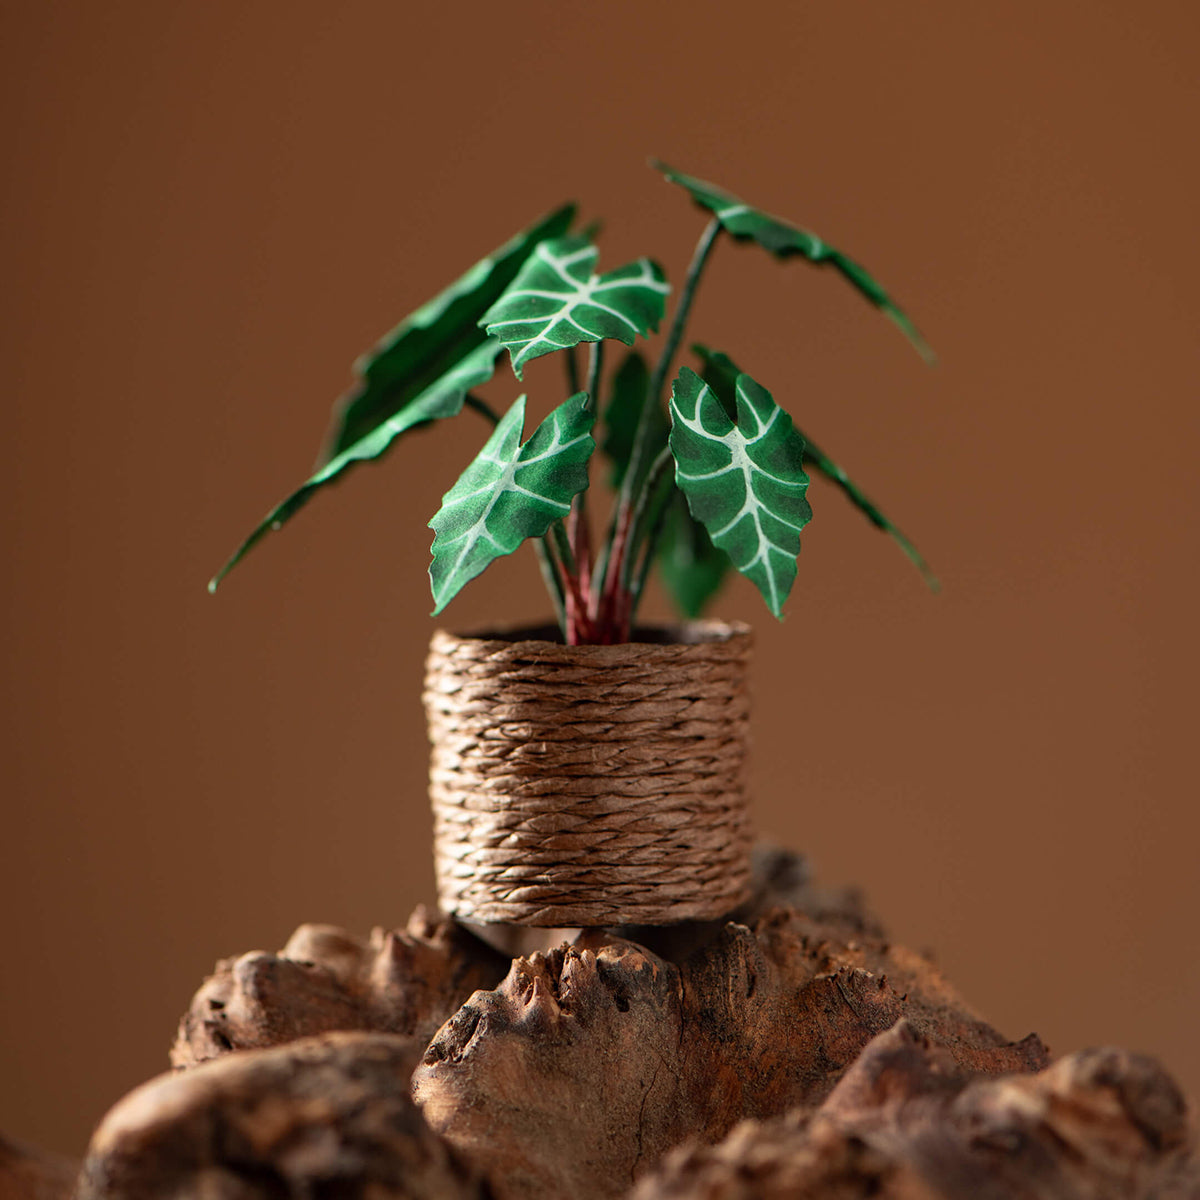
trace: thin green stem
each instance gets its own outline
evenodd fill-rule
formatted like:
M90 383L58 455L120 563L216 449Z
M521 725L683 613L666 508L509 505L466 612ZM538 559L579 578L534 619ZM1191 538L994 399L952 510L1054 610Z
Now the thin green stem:
M654 507L661 483L674 460L668 445L657 456L648 473L645 487L640 495L634 512L630 534L629 547L621 578L622 586L630 591L630 582L640 543L647 528L647 516L653 510L654 520L649 522L649 535L652 539L661 529L661 515L667 507L665 500ZM648 570L647 562L643 561L643 569L639 574L640 583L634 592L635 602Z
M644 552L634 585L631 590L631 598L630 621L634 619L644 591L650 570L653 564L671 506L671 494L669 490L657 509L646 539Z
M680 343L699 282L714 244L723 227L719 219L714 217L703 232L697 244L688 271L677 309L666 341L650 382L648 398L651 403L660 397L665 379ZM642 420L639 424L639 434L643 424L647 424L646 410L643 410Z
M580 587L580 578L572 546L561 519L552 525L548 535L553 538L554 547L561 562L564 588L565 629L564 638L568 645L592 641L592 628L587 615L587 601Z
M561 519L554 522L550 529L548 536L552 537L554 547L562 561L563 571L568 575L577 575L577 568L574 553L565 529L563 521Z
M533 539L533 545L537 555L542 576L553 605L557 622L565 643L568 635L563 583L559 570L552 553L548 537Z
M664 472L674 460L669 446L664 446L655 459L647 473L646 481L638 496L631 520L628 542L628 551L622 574L622 582L627 584L633 559L636 555L639 538L650 503Z
M666 377L682 338L700 280L713 247L722 229L721 221L714 217L705 228L694 251L677 308L661 354L651 378L646 398L636 427L631 454L617 502L617 519L612 527L617 531L632 518L633 493L646 455L652 410L658 406ZM622 555L613 555L610 550L606 563L605 577L616 571L623 578L628 578L628 565L622 560L631 550L631 543L626 541ZM605 591L615 590L617 580L605 578L603 584Z
M465 406L470 408L487 418L494 426L499 423L501 417L483 400L469 392L465 397L464 402Z
M585 487L573 498L571 512L570 531L572 546L579 569L579 582L582 595L587 595L591 577L591 543L587 503L589 487ZM597 409L598 391L603 358L602 341L592 342L589 348L589 361L586 399L584 403L584 411ZM589 460L585 467L589 474L591 465ZM582 615L587 618L586 606Z
M605 538L599 549L592 577L588 600L588 612L591 619L595 620L599 613L603 597L604 586L608 573L608 565L612 554L616 528L617 510L614 506Z

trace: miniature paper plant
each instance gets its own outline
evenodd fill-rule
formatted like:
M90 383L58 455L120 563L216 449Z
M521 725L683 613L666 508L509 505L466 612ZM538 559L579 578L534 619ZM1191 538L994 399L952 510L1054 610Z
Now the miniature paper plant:
M632 348L606 379L603 356L606 341L629 347L659 331L671 289L660 266L646 256L598 274L594 227L573 233L574 205L563 206L519 233L404 321L356 364L358 383L337 405L332 429L313 475L265 517L209 585L212 590L249 550L355 465L384 456L407 432L472 410L494 425L492 432L428 523L435 533L430 576L436 614L494 560L532 542L566 642L608 643L629 640L651 569L657 565L666 591L683 615L699 616L733 568L757 586L772 613L780 617L797 574L800 535L812 517L808 495L810 472L831 480L876 527L890 534L935 590L938 583L911 542L830 456L807 437L772 393L725 354L696 344L698 372L681 366L668 385L700 282L718 240L757 245L776 257L831 267L902 330L922 356L933 359L924 340L894 300L858 263L814 234L755 208L717 186L656 163L664 175L709 214L656 356ZM518 380L529 362L552 353L562 357L567 398L521 443L527 400L523 394L501 416L475 391L491 380L504 351ZM615 496L602 536L594 536L588 502L594 427L602 410L603 433L599 441ZM576 356L587 346L586 377Z

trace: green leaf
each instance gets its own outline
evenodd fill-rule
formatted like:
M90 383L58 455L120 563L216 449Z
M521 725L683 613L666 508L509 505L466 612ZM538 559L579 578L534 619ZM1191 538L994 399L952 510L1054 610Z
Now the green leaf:
M498 343L490 341L470 352L441 378L442 390L418 397L324 465L298 489L270 511L208 585L210 592L214 591L227 574L270 532L276 531L309 502L320 489L333 482L355 463L378 458L399 435L411 428L434 419L456 415L461 410L466 393L473 387L489 379L493 373L495 360L501 349Z
M356 463L379 458L402 433L422 424L458 415L469 390L491 379L502 345L478 328L479 317L514 279L521 265L541 240L564 232L573 218L575 207L568 205L554 212L482 260L445 291L411 315L354 366L363 381L339 402L334 428L315 472L303 485L270 511L209 583L210 592L270 532L278 530L322 489Z
M683 494L676 488L670 500L663 528L657 564L664 587L685 617L694 618L701 616L708 603L720 588L731 565L728 555L713 543L706 530L691 514Z
M612 379L610 399L605 412L605 437L602 448L612 465L611 483L614 489L619 488L628 469L639 419L649 393L649 369L643 355L633 350L625 358ZM647 471L667 441L670 425L665 410L660 402L651 416L647 432L647 451L642 458Z
M496 559L513 552L526 538L543 536L554 522L567 515L573 497L588 486L587 461L595 445L590 432L595 419L594 409L587 405L587 393L580 392L563 403L546 418L525 445L519 444L525 417L525 395L518 398L499 423L477 457L443 498L442 507L428 524L435 532L429 572L437 616L464 585Z
M737 197L712 184L677 171L655 160L652 164L671 182L683 187L697 204L715 214L726 231L739 240L751 239L780 259L797 256L819 265L830 265L840 273L871 303L877 307L897 325L925 360L932 363L936 359L932 351L912 322L862 266L814 234L748 205Z
M802 430L797 429L805 443L804 460L806 466L814 467L837 485L854 505L878 528L887 533L916 567L931 591L940 591L940 584L930 567L910 540L849 477L843 469L834 461ZM716 394L730 416L734 413L736 379L741 372L728 356L698 344L691 347L702 361L701 376Z
M676 481L693 515L707 530L714 544L726 552L738 570L756 584L774 615L778 616L795 579L800 531L813 515L805 494L809 481L803 469L804 445L791 420L765 389L744 373L736 379L737 425L732 422L712 388L685 366L674 381L671 407L672 429L669 442L676 462Z
M660 268L645 257L600 276L591 273L599 252L584 236L561 237L539 244L504 295L484 315L479 323L510 350L514 372L521 379L524 364L539 356L579 344L613 338L631 346L637 336L656 330L665 310L665 298L670 289Z
M574 205L565 205L534 224L476 264L444 292L417 310L356 362L354 369L363 381L339 402L334 426L321 462L328 462L412 404L431 401L440 395L458 396L454 414L462 408L459 381L451 377L456 365L486 343L489 337L480 327L480 318L509 287L537 245L566 233L575 214Z

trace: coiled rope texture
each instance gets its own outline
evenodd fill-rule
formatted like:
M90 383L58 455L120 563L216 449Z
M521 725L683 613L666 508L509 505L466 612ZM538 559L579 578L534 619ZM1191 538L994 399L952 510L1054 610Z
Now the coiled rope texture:
M436 632L427 662L424 700L432 746L430 778L439 905L462 919L551 927L659 924L724 916L749 896L751 835L747 811L748 667L750 636L747 626L695 621L669 633L681 640L575 647L513 635L470 638Z

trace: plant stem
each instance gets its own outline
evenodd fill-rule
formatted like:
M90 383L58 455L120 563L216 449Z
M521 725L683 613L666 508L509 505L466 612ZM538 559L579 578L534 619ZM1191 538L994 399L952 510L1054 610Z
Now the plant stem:
M573 645L591 641L593 637L593 630L587 615L587 602L581 591L578 570L571 544L563 523L560 519L552 525L549 536L553 536L553 543L562 563L562 575L564 584L565 636L567 644Z
M590 527L587 515L587 498L590 488L586 487L574 496L572 503L570 531L572 546L579 569L579 578L582 591L586 594L590 583L591 567L591 548ZM593 411L597 409L599 382L603 359L602 341L592 342L589 349L589 364L587 384L587 397L584 403L584 411ZM589 474L591 464L589 460L585 467Z
M646 446L652 409L658 405L667 373L678 349L703 270L722 227L721 222L715 216L705 228L694 251L677 308L661 354L651 378L646 398L637 423L631 454L617 502L617 517L611 537L612 549L607 560L603 587L606 597L615 598L618 588L618 580L629 575L625 559L629 546L628 536L632 516L633 494L647 450Z
M625 557L621 573L621 585L628 590L633 565L646 516L664 473L673 463L673 457L669 446L665 446L653 462L647 475L645 486L640 493L633 513L628 542L628 552Z
M540 570L555 611L556 619L565 643L568 636L563 584L562 579L552 553L548 536L532 540L538 558Z
M566 528L566 533L576 565L573 572L577 586L568 591L566 598L566 616L569 629L568 644L576 644L584 636L583 631L589 624L589 589L591 581L591 548L590 525L587 513L587 498L589 488L585 487L573 497ZM590 343L586 394L583 411L596 410L603 355L602 341ZM578 373L572 346L568 375L569 381L578 391ZM584 468L590 473L590 461Z
M590 582L588 609L589 617L594 621L598 618L604 594L604 588L608 575L608 565L612 555L616 530L617 512L614 508L605 538L600 547Z
M671 507L672 495L669 491L656 512L645 541L645 547L638 573L630 592L631 597L630 620L635 616L643 594L649 573L657 551L657 547L666 524L666 519Z
M553 545L562 562L564 576L571 576L576 574L577 568L573 550L567 536L563 521L559 519L553 523L547 536L553 538Z
M465 406L470 408L484 416L495 426L499 423L500 417L486 401L468 392L464 399Z
M714 217L703 232L694 251L672 324L649 386L648 403L656 402L660 396L665 379L682 337L699 282L713 246L723 227L719 219ZM637 433L644 436L643 426L648 425L647 410L643 409ZM634 456L631 465L641 465L636 463L638 447L635 440Z

